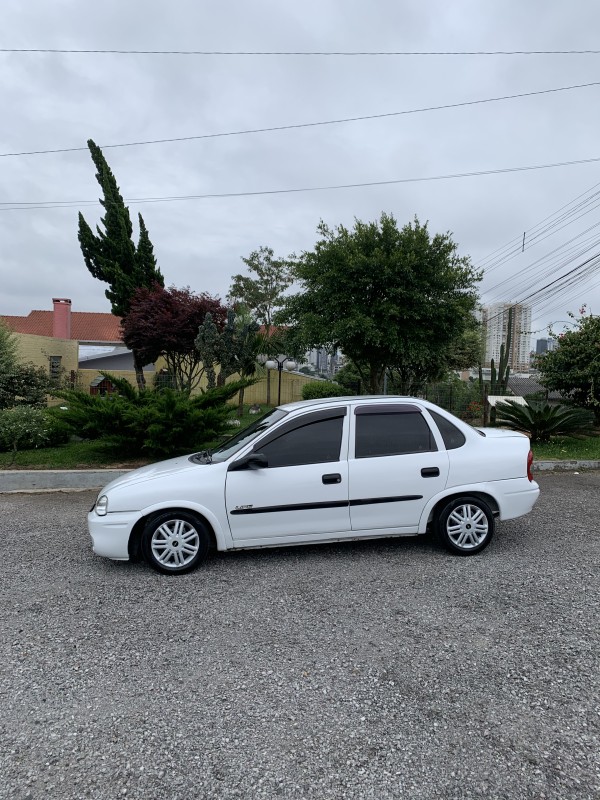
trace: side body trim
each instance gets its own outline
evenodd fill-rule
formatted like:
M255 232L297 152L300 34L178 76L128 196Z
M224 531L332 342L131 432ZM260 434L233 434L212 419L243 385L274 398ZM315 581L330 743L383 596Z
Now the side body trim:
M368 498L363 498L346 501L317 502L313 503L293 504L273 506L232 509L228 512L232 515L241 515L267 513L287 512L294 511L314 510L326 508L334 508L384 503L409 501L422 499L422 495L407 495L403 496Z

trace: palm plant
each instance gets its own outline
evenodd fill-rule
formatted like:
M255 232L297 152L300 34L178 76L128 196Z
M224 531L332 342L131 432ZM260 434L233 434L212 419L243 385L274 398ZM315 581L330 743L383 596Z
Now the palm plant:
M528 400L525 406L510 400L503 400L497 407L497 420L498 424L529 435L532 443L540 443L549 442L552 436L567 436L577 438L595 435L593 427L593 415L585 410L574 406L552 405L545 401Z

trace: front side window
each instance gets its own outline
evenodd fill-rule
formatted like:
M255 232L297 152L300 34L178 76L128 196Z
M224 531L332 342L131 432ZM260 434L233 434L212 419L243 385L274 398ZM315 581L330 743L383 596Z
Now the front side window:
M296 428L287 432L263 445L258 444L255 449L266 456L269 468L335 462L339 461L340 455L344 417L338 417L319 420Z
M280 409L276 408L259 419L214 449L212 453L212 460L215 462L221 462L226 460L282 419L287 416L287 412Z
M355 458L366 458L436 451L437 449L432 433L426 421L419 411L407 413L362 413L356 416Z

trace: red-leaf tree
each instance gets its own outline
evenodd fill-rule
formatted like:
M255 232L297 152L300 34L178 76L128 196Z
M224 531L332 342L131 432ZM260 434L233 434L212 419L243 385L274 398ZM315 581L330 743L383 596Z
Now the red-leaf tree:
M179 289L172 287L166 289L156 283L151 289L140 287L132 297L129 312L122 322L123 340L128 348L137 352L144 363L155 363L160 356L164 358L174 388L188 393L198 386L206 368L195 345L199 327L204 321L206 314L210 313L220 331L224 326L227 313L219 299L206 293L196 294L188 288Z

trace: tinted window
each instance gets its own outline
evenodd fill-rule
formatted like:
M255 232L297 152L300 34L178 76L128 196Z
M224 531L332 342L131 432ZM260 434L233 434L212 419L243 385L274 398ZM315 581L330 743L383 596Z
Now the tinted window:
M458 448L465 444L466 439L463 433L451 422L439 414L433 411L428 409L431 415L435 421L442 437L447 450Z
M267 457L269 467L278 467L339 461L344 418L339 416L334 418L320 420L294 429L286 433L264 445L256 444L256 450Z
M363 458L433 451L437 450L430 428L422 415L417 413L391 413L363 414L355 416L356 424L356 437L355 452L356 458Z
M235 435L227 440L212 451L212 461L217 462L224 461L274 424L287 415L287 412L277 408L263 416ZM199 457L203 454L198 454Z

